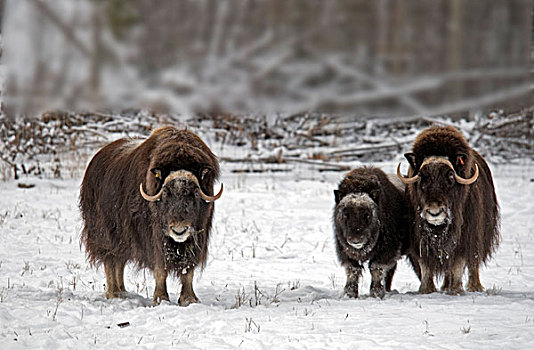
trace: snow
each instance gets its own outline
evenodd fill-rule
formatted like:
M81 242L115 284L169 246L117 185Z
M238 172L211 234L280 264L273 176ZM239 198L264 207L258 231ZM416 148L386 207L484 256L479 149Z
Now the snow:
M222 163L224 194L216 203L215 222L208 263L203 273L197 270L193 287L201 302L184 308L177 305L180 281L173 279L167 281L171 300L155 307L151 305L154 282L150 271L135 271L128 267L125 276L128 298L120 300L105 300L105 278L103 270L91 268L86 261L79 239L81 223L77 203L80 179L22 179L22 183L35 183L35 188L21 189L12 181L0 183L0 345L1 349L72 348L83 349L98 348L267 349L336 349L341 348L384 349L533 349L534 345L534 189L532 165L510 166L490 164L494 171L497 192L502 211L502 242L494 258L481 272L481 279L488 292L453 296L437 293L426 295L415 294L419 284L415 275L402 259L392 284L398 292L389 294L382 300L369 297L370 274L365 270L358 300L342 296L345 279L344 270L336 260L331 220L334 197L333 192L343 173L314 171L308 166L296 165L292 171L281 173L239 174L227 171ZM390 162L379 164L386 172L394 172L397 163Z

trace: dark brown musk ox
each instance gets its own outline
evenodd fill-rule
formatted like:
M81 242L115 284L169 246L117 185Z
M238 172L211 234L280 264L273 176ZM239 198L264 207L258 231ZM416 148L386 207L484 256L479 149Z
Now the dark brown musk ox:
M190 131L167 126L154 130L146 140L125 138L112 142L98 151L87 167L81 186L79 204L83 221L81 240L85 247L90 263L97 266L103 263L105 271L107 284L106 298L125 297L124 269L127 262L133 261L138 268L152 269L155 279L154 304L169 299L166 284L168 273L180 277L182 288L178 303L183 306L199 301L193 290L192 282L195 266L205 266L215 201L222 195L222 187L217 195L213 195L214 182L219 178L219 165L216 157L199 137Z
M423 130L415 139L411 153L404 154L410 165L408 176L404 178L400 172L400 163L397 169L397 175L406 185L406 193L414 214L413 231L411 235L411 252L421 269L415 269L421 281L419 293L431 293L436 291L434 280L435 275L444 275L442 291L452 294L465 294L461 280L466 266L469 272L467 290L472 292L483 291L479 276L480 265L486 263L498 245L500 238L499 210L491 173L487 163L479 153L470 147L460 131L451 126L443 127L434 126Z
M344 291L350 297L358 298L358 285L362 272L364 262L368 261L372 279L370 290L370 296L383 298L386 292L391 292L392 279L396 269L397 261L409 247L408 235L409 229L408 206L404 194L404 189L396 186L383 171L375 167L359 167L347 173L339 185L338 189L334 191L336 203L333 216L337 256L341 264L345 267L347 279Z

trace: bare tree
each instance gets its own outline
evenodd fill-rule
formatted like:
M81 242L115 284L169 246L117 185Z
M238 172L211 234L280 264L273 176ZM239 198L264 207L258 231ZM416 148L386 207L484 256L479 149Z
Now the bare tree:
M491 2L378 0L372 2L360 0L311 1L307 0L207 0L185 1L161 0L156 3L150 0L72 1L59 0L52 2L33 0L29 2L8 1L6 9L13 12L3 20L8 27L20 15L30 27L33 47L24 52L18 44L9 48L15 58L18 54L33 62L32 79L26 79L27 69L14 60L13 74L8 77L8 87L13 86L13 97L5 99L26 108L23 113L31 115L48 108L149 108L154 110L193 113L300 112L309 110L347 115L369 116L394 115L409 117L462 112L507 106L523 106L534 104L531 80L532 0L496 0ZM32 4L34 11L25 10L26 3Z

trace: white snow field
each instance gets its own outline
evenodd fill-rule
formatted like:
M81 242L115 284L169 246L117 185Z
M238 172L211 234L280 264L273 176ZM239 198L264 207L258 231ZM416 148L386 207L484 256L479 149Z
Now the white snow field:
M40 180L29 178L21 181L36 184L34 188L20 189L14 181L0 182L0 349L126 349L137 348L156 349L534 349L534 166L528 160L525 165L507 166L490 164L493 170L502 213L502 242L494 258L480 273L487 292L453 296L443 294L417 295L418 279L403 259L400 263L392 285L399 293L390 293L382 300L369 297L369 272L365 271L359 299L349 299L342 294L346 276L335 255L331 218L334 198L332 193L343 173L323 173L303 168L284 173L235 174L223 168L224 195L216 204L213 238L210 245L209 261L204 271L195 275L194 288L202 303L181 307L176 304L180 287L177 279L168 280L171 302L152 307L153 279L151 271L127 269L125 277L128 298L120 300L108 300L104 298L105 278L103 269L89 267L79 240L81 223L77 203L80 180ZM394 172L396 162L378 164L386 171Z

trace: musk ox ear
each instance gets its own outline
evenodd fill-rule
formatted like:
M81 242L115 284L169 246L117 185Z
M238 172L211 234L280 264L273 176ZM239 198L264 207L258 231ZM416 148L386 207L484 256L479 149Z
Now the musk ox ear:
M204 168L201 172L201 179L199 180L203 181L204 181L204 180L206 176L210 171L210 169L206 168Z
M414 153L410 152L406 153L405 152L404 156L408 161L411 167L414 171L417 169L416 166L416 157Z
M466 164L467 160L467 155L463 153L458 153L456 157L456 167L459 168L463 167Z
M338 190L334 190L335 202L337 205L340 201L340 191Z
M161 169L157 168L154 168L150 169L150 171L154 176L156 178L161 180L162 176L162 172Z
M377 189L374 189L369 193L372 200L377 204L380 196L381 191L378 187Z

